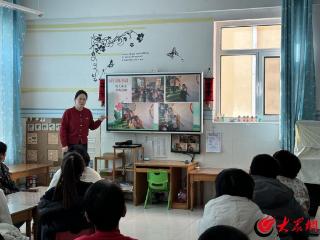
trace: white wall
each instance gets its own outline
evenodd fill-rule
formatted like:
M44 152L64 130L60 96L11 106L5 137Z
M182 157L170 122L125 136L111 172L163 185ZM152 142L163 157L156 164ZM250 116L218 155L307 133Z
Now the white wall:
M107 73L150 72L156 71L163 72L179 72L205 71L212 66L212 50L213 22L212 18L184 18L182 19L149 19L121 21L102 21L97 19L85 20L74 20L65 24L61 21L52 20L43 25L41 21L28 23L24 53L24 67L22 83L22 99L21 106L25 113L35 113L62 114L64 109L73 105L73 97L76 90L82 87L89 92L88 107L94 110L94 114L105 113L98 101L98 81L94 82L91 74L95 73L91 59L91 46L92 36L101 33L103 38L109 35L112 39L128 31L134 30L130 40L130 35L125 36L128 40L120 44L114 43L113 47L108 47L105 52L97 55L97 67L98 71L97 78L104 78ZM166 55L172 50L174 46L183 59L177 56L172 59ZM125 61L129 53L143 56L139 60ZM144 33L143 40L139 43L136 39L138 34ZM112 59L115 67L109 68L105 67ZM133 43L133 48L129 45Z
M201 154L196 156L195 160L200 162L201 166L223 168L235 167L245 169L249 169L252 158L256 155L262 153L273 153L279 149L279 142L278 133L279 123L223 123L221 122L212 124L211 120L205 120L205 131L201 138ZM131 139L139 143L144 143L146 134L132 134L118 133L116 134L108 133L102 137L102 145L105 146L105 151L110 152L112 151L112 146L110 146L109 142L120 141ZM206 132L211 131L222 133L222 153L206 153ZM191 158L186 155L168 152L168 156L164 160L186 160ZM150 134L147 136L152 137L165 138L166 144L166 149L170 150L170 135L166 134Z
M204 12L206 13L214 11L218 13L219 11L248 9L255 10L259 8L268 8L269 13L270 15L270 9L281 6L281 0L222 0L172 0L164 0L160 1L154 0L124 0L120 1L116 0L67 0L69 1L57 0L54 1L50 0L23 0L24 5L38 9L45 13L44 18L61 18L65 19L98 17L118 17L123 18L123 16L144 16L173 15L187 13Z

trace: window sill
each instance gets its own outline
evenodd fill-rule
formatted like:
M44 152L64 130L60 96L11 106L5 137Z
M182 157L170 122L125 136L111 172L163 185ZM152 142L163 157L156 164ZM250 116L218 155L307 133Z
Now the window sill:
M280 122L278 121L270 121L254 122L226 122L228 121L222 122L212 121L213 124L248 124L246 125L255 124L280 124Z

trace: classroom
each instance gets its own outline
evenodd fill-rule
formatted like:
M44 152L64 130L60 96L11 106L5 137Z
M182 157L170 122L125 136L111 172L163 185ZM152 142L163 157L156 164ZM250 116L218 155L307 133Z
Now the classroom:
M67 0L0 0L0 239L75 239L79 240L104 239L177 240L240 239L320 239L318 221L320 217L320 49L320 0L187 0L137 1Z

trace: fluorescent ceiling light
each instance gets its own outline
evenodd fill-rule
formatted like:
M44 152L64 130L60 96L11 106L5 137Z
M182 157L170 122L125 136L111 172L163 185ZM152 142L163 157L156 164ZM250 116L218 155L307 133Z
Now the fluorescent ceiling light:
M3 7L8 8L14 10L18 10L23 12L30 13L36 15L40 17L43 16L43 12L31 8L25 7L21 5L16 4L7 2L7 1L0 0L0 7Z

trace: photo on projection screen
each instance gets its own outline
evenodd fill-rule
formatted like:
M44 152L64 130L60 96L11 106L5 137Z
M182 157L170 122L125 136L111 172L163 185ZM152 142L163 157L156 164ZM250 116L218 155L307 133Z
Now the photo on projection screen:
M192 133L202 132L203 123L202 98L202 84L203 80L202 73L159 73L155 74L119 74L107 75L106 80L106 112L108 116L107 121L107 131L159 132Z

